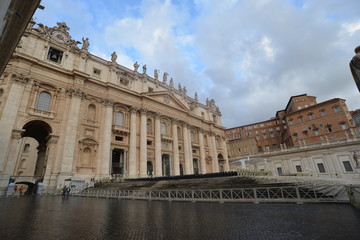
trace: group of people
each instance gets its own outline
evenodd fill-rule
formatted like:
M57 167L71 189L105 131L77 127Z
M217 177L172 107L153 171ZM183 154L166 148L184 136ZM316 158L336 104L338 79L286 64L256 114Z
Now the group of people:
M19 197L25 194L24 188L25 187L21 185L19 188L16 184L14 188L13 196L15 196Z
M68 197L70 193L70 187L68 187L65 185L62 190L62 196L64 197Z

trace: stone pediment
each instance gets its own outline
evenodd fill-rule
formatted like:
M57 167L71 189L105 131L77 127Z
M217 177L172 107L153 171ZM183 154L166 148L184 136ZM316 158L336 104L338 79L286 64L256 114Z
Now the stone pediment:
M146 96L149 98L157 101L169 106L186 111L189 111L189 108L172 94L169 94L171 93L164 91L160 91L162 92L150 92L144 93L142 94Z

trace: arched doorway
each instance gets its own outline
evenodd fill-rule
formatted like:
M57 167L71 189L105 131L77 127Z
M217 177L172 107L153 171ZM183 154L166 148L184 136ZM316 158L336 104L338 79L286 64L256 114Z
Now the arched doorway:
M47 151L49 139L52 132L50 125L43 121L36 120L26 123L23 127L24 132L20 135L22 139L34 139L37 143L37 147L33 149L27 145L29 141L24 141L24 147L19 150L25 153L21 155L22 156L29 151L27 150L35 151L35 157L34 161L28 161L29 165L25 165L25 169L26 168L32 169L31 173L26 174L20 174L23 169L19 169L19 167L24 168L24 160L23 156L17 160L22 162L16 165L18 169L15 169L15 174L17 181L33 181L40 182L44 177L46 168L47 160ZM31 189L36 189L36 187L32 187ZM18 172L20 176L16 176ZM32 179L26 179L30 177Z
M147 175L152 177L153 175L153 165L151 161L147 161Z
M195 175L199 174L199 170L198 159L197 158L193 158L193 171Z
M224 172L225 170L225 160L222 154L220 152L218 155L218 162L219 168L219 172Z

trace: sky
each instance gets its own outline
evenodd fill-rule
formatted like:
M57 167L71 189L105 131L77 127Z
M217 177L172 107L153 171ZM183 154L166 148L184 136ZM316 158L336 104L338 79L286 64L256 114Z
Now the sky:
M206 98L214 99L222 114L223 125L228 128L264 121L274 117L277 111L285 108L291 96L306 94L317 97L317 101L321 102L334 98L346 99L349 110L360 109L360 96L349 68L349 62L354 55L354 48L360 45L360 0L187 0L41 0L45 10L37 10L34 16L36 22L52 27L58 22L65 21L70 28L69 32L73 39L81 41L82 37L88 37L90 43L89 52L110 61L113 50L118 54L117 62L133 70L134 61L147 65L147 73L152 76L154 69L159 69L161 77L165 71L173 78L176 87L179 83L187 88L188 96L193 97L197 91L200 102L205 103Z

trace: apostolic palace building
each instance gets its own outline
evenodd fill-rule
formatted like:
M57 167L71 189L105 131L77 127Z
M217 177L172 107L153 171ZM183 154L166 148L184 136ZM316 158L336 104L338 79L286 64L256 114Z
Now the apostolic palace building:
M268 120L225 130L229 141L230 166L234 168L243 168L270 172L274 175L296 175L320 178L335 178L360 179L360 163L358 157L360 153L360 110L349 111L344 99L336 98L318 103L316 97L303 94L291 97L284 110L277 111L276 116Z
M85 183L93 179L116 177L134 178L153 176L170 176L190 174L203 174L229 170L225 130L221 121L221 114L213 99L207 100L205 104L200 103L196 92L194 98L187 96L186 88L179 85L175 89L173 79L168 79L167 72L159 78L159 71L155 70L153 78L146 71L146 65L141 66L136 62L133 69L129 69L116 63L117 55L113 52L111 62L87 52L90 42L87 38L82 38L82 44L72 38L68 32L69 28L64 22L58 23L56 27L49 27L31 22L20 41L10 61L0 79L0 185L2 195L11 180L40 183L47 189L60 189L66 180L70 179Z

